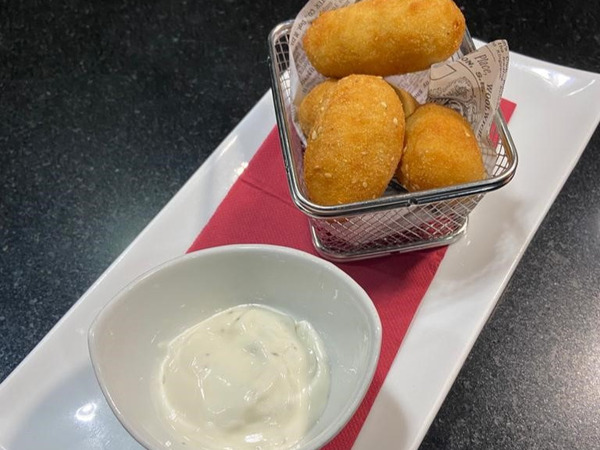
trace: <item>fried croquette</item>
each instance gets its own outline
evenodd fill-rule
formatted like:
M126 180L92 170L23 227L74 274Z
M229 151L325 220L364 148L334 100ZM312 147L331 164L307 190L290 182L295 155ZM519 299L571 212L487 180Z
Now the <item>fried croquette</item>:
M342 8L325 12L315 19L307 30L303 39L303 46L309 60L316 70L327 77L339 78L352 74L367 74L385 76L428 69L432 64L445 60L458 50L466 28L464 15L452 0L364 0Z
M336 84L336 80L327 79L314 87L302 100L298 109L298 121L305 136L308 136L312 127L316 120L316 118L321 112L325 110L329 96L333 88Z
M373 199L382 195L392 177L401 157L404 139L405 120L401 102L392 87L380 77L364 75L352 75L338 81L330 94L327 108L319 114L307 138L307 146L304 156L304 176L309 198L314 202L321 205L335 205Z
M414 113L414 112L420 105L419 103L410 93L403 89L395 86L392 86L396 92L402 104L405 115L405 118L407 118Z
M477 181L485 178L486 174L479 146L471 126L461 115L450 108L430 103L419 107L406 121L405 144L401 162L396 173L396 179L409 191L418 191Z

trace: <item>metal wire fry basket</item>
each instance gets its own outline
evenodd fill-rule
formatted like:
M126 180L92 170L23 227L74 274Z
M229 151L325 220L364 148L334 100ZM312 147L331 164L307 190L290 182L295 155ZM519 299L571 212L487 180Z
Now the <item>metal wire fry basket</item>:
M451 244L465 234L469 215L486 192L500 188L509 182L514 175L517 163L517 152L502 115L498 110L494 119L497 136L495 147L482 146L483 158L490 177L481 181L432 190L408 193L392 181L384 195L378 199L335 206L322 206L309 201L303 179L303 145L292 119L292 103L289 72L289 49L288 44L292 21L278 24L269 35L270 67L275 109L287 177L292 199L296 206L307 215L315 248L323 257L336 261L355 260ZM459 57L476 49L468 31L455 57Z

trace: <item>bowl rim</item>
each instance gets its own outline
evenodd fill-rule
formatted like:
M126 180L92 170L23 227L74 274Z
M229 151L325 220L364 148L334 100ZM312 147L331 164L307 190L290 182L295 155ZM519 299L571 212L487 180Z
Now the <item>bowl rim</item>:
M325 445L337 435L351 419L364 399L373 380L379 361L382 339L382 329L381 320L372 300L362 286L344 271L333 263L300 249L270 244L228 244L203 249L177 256L162 263L142 273L130 281L107 301L94 318L88 329L87 336L87 345L93 371L99 386L110 408L126 431L140 444L148 450L163 450L163 448L157 449L155 445L147 440L121 411L115 401L107 385L98 354L97 332L100 325L105 321L107 316L119 303L121 298L145 280L166 269L182 264L186 264L188 261L217 254L262 252L285 255L292 258L303 259L315 264L332 273L353 287L359 294L361 307L367 312L367 320L371 323L373 331L373 351L368 355L365 374L358 386L359 395L354 397L348 406L345 413L337 416L335 420L305 446L295 446L289 450L318 449Z

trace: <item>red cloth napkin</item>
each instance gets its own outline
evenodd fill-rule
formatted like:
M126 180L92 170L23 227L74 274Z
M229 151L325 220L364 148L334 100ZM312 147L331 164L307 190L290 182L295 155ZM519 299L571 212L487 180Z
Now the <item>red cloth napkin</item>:
M189 252L205 248L238 243L259 243L279 245L295 248L316 254L310 238L308 219L292 203L286 179L279 139L276 127L269 135L190 248ZM330 449L347 449L351 448L383 383L406 332L422 298L427 290L446 251L445 246L437 249L392 255L375 259L337 264L365 289L373 301L382 322L382 344L379 362L374 378L365 398L349 423L325 448ZM514 103L503 101L506 121L514 109Z

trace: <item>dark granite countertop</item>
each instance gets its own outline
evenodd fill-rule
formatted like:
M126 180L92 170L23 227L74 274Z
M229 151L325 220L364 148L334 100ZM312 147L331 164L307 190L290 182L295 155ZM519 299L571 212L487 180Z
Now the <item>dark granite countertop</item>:
M189 0L53 1L8 0L1 3L0 26L0 381L5 378L158 212L270 87L265 38L274 24L293 17L304 1L193 1ZM600 130L596 130L582 157L525 254L491 318L481 334L421 446L426 449L499 448L582 449L600 448L600 189ZM514 52L581 69L600 72L600 3L596 1L460 0L473 35L484 40L506 38Z

